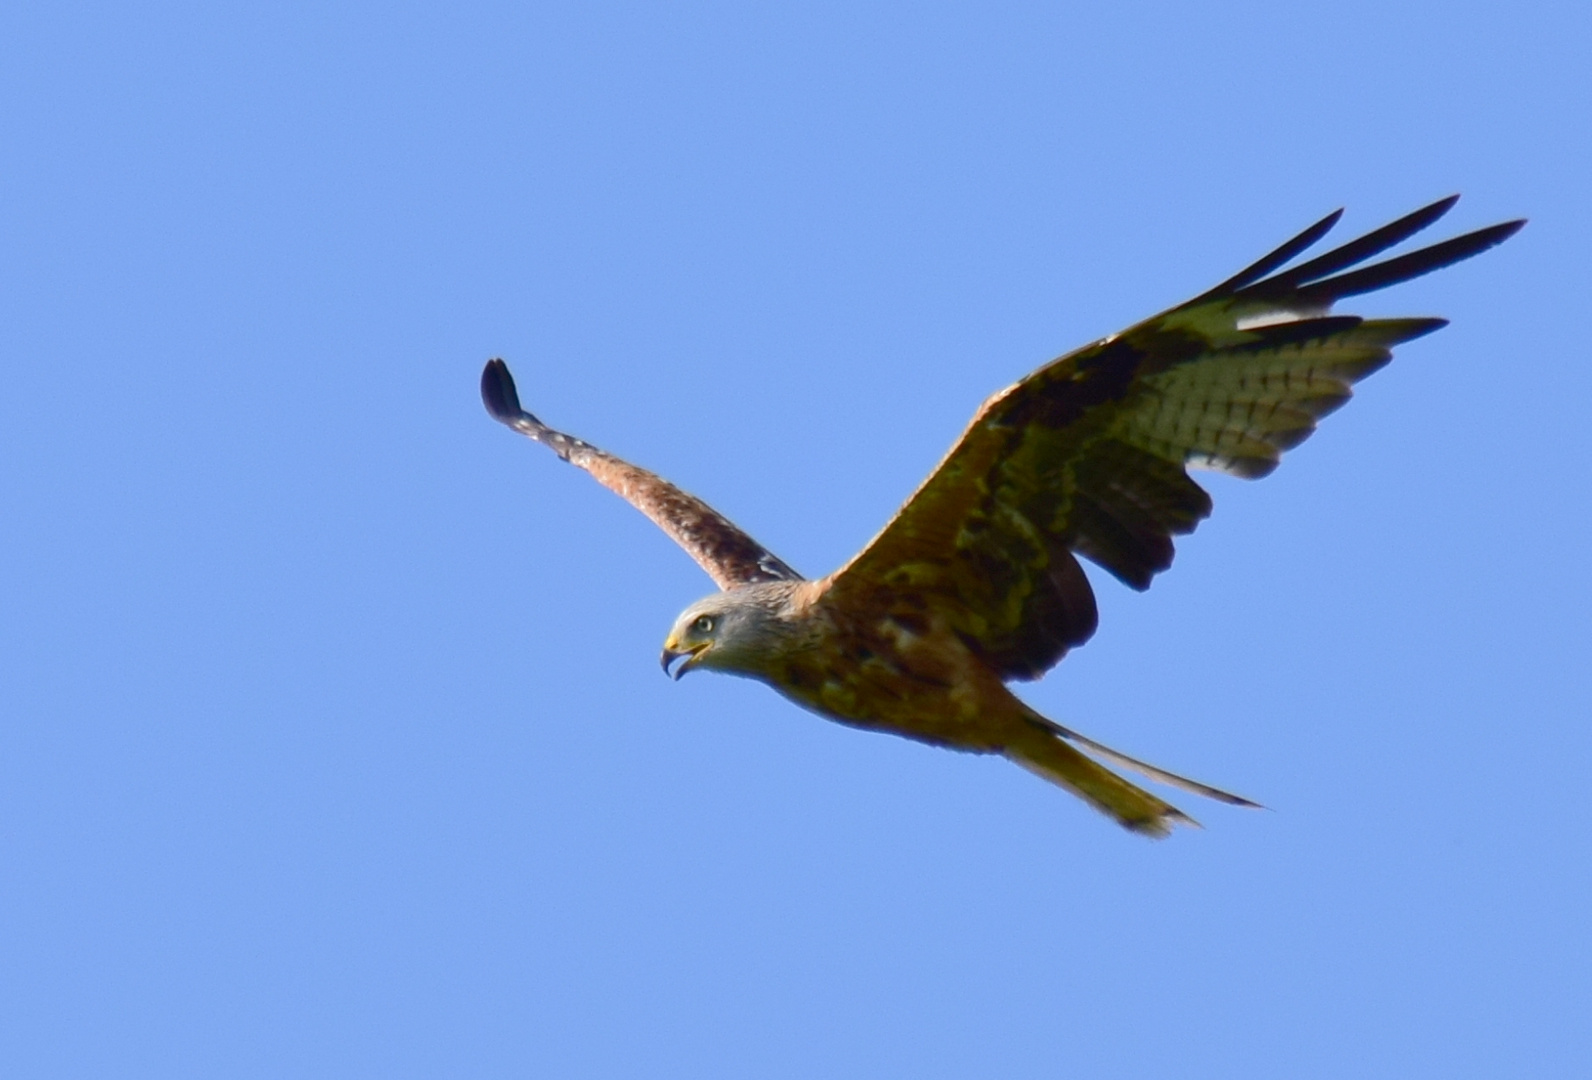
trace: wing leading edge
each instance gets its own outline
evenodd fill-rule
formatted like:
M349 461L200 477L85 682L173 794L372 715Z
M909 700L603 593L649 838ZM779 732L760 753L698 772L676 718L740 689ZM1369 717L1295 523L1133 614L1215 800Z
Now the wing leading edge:
M826 583L837 602L867 602L885 609L927 595L970 643L1006 678L1036 678L1093 633L1096 618L1092 594L1081 593L1074 553L1088 558L1138 590L1173 562L1173 537L1191 532L1211 511L1211 498L1188 474L1189 467L1210 467L1253 479L1270 473L1284 452L1312 434L1319 419L1348 401L1352 385L1387 363L1394 346L1445 326L1444 319L1366 319L1328 314L1335 301L1412 279L1480 253L1519 231L1524 221L1505 222L1371 265L1361 265L1438 220L1458 198L1445 199L1290 269L1280 269L1325 235L1342 213L1331 214L1214 289L1136 326L1055 360L988 400L947 456L868 546Z
M482 372L481 391L484 405L494 419L554 451L562 459L581 468L638 509L668 534L703 568L721 589L762 582L802 580L801 576L706 503L660 477L571 436L552 429L521 407L512 374L500 358L489 361Z

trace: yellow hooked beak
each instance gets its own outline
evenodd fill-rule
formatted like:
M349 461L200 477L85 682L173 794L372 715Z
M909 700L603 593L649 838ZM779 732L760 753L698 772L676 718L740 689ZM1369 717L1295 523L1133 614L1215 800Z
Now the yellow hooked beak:
M675 639L671 637L665 643L661 658L661 664L663 671L677 681L689 670L693 668L702 654L711 647L711 642L701 642L684 649L679 648ZM669 665L682 656L687 659L671 672Z

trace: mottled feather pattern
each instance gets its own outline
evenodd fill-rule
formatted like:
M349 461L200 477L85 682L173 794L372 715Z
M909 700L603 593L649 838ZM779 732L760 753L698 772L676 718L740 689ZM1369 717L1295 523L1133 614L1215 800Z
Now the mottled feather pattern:
M1335 299L1427 273L1496 245L1520 227L1520 221L1490 227L1367 267L1351 269L1439 219L1456 201L1450 197L1289 270L1273 273L1327 233L1339 214L1322 220L1210 292L1121 333L1061 357L988 400L948 456L866 549L832 578L832 588L845 595L848 575L876 579L904 561L916 564L915 577L952 606L952 624L976 641L1000 642L998 669L1009 678L1035 677L1037 660L1056 660L1093 630L1036 617L1058 607L1049 574L1058 546L1089 558L1132 587L1143 589L1173 561L1173 537L1188 533L1211 511L1209 496L1186 474L1189 466L1215 468L1249 479L1270 473L1286 450L1308 438L1319 419L1348 400L1352 385L1388 362L1393 346L1443 326L1439 319L1363 319L1326 314ZM988 576L989 551L1012 556L1000 575ZM980 528L947 530L946 516Z
M685 492L647 470L643 470L584 443L566 459L590 473L598 481L628 501L674 538L722 588L773 581L798 581L800 576L701 500Z
M662 660L753 677L831 720L965 751L1001 754L1081 797L1129 829L1157 837L1190 818L1081 753L1080 749L1191 792L1239 805L1253 803L1132 758L1042 717L1004 686L1006 680L1036 678L1092 635L1099 620L1093 590L1077 558L1087 558L1138 590L1174 561L1174 538L1191 532L1213 510L1210 497L1188 474L1191 467L1213 467L1246 478L1265 476L1366 378L1390 360L1393 347L1443 326L1440 319L1374 319L1330 313L1335 301L1436 270L1499 243L1523 223L1501 224L1367 266L1363 264L1439 219L1455 202L1448 198L1307 261L1286 267L1337 223L1335 212L1196 299L1045 365L985 402L946 457L861 553L829 578L807 583L706 504L653 474L549 428L521 408L506 367L494 360L483 374L482 394L493 416L581 467L660 524L726 591L689 606L666 639Z
M576 438L550 428L521 407L513 378L504 362L495 358L487 364L482 376L482 398L490 414L504 424L553 450L560 458L587 471L595 479L633 505L667 533L703 568L721 589L772 581L801 581L802 577L703 501L662 478Z

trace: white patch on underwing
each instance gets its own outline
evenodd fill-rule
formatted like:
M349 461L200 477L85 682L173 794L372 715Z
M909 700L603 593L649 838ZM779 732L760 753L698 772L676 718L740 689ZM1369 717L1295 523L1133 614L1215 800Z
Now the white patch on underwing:
M1301 321L1312 318L1318 318L1327 315L1331 306L1323 305L1307 307L1303 306L1291 309L1279 309L1242 317L1236 321L1236 330L1247 331Z

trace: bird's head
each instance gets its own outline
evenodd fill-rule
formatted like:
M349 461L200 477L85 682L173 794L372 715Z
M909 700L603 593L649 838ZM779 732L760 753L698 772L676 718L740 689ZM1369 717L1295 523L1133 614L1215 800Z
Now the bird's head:
M699 667L758 678L785 637L777 603L787 590L781 582L779 598L771 594L769 585L749 586L718 593L692 604L678 617L664 644L661 660L663 669L677 680L688 671ZM683 657L684 661L671 669L672 664Z

